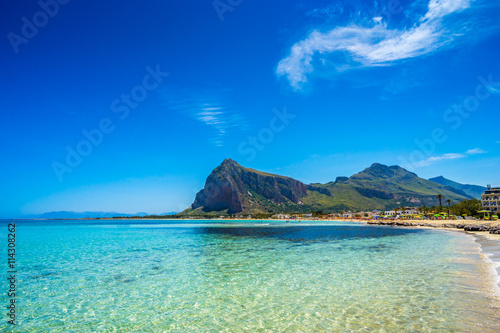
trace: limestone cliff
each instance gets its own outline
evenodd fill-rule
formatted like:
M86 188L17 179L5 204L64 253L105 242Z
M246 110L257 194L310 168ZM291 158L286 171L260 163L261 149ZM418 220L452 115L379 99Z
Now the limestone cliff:
M225 159L221 165L214 169L208 177L204 188L196 196L192 209L202 208L203 211L226 211L230 214L259 210L263 212L269 212L268 208L269 204L274 205L278 205L288 203L295 204L299 204L301 198L307 195L307 186L301 182L288 177L270 174L243 167L236 162L230 159ZM262 198L270 202L263 202Z

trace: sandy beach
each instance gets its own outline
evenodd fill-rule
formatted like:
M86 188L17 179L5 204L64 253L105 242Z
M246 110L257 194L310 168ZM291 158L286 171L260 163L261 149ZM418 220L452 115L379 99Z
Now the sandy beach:
M352 220L355 221L360 221L368 224L389 225L399 226L420 227L462 229L466 231L477 232L491 232L491 234L496 234L500 228L500 221L474 220Z
M388 225L400 227L429 228L435 228L444 230L461 232L471 234L475 236L475 241L479 246L482 256L485 261L491 268L491 272L497 276L490 276L497 288L491 288L490 293L495 296L496 302L500 302L500 221L468 220L365 220L361 222L364 222L371 225ZM492 273L486 273L487 276Z

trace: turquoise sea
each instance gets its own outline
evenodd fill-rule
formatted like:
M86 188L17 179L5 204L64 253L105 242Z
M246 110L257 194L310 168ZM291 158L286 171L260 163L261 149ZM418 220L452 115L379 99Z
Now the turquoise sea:
M500 313L497 275L489 258L481 250L476 237L462 233L437 230L378 226L342 222L300 223L241 221L137 221L88 220L84 221L16 221L17 286L16 300L17 326L9 327L6 306L0 327L4 331L27 332L500 332ZM7 259L7 221L0 222L0 238L5 241L0 253ZM8 280L3 279L2 304L7 305Z

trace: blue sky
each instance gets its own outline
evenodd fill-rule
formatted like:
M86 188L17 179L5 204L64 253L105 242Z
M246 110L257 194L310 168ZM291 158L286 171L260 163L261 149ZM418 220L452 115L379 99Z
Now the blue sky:
M1 64L0 181L2 185L0 217L11 217L57 210L139 212L159 213L182 210L190 205L211 170L229 157L246 166L293 177L306 182L326 182L356 173L375 162L405 167L426 178L440 175L464 183L500 185L500 4L494 0L350 1L161 1L86 1L50 0L30 3L7 0L0 12L2 40L0 44Z

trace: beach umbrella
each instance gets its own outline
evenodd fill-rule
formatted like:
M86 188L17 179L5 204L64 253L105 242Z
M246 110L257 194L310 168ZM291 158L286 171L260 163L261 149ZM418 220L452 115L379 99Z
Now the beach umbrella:
M482 211L478 211L478 213L483 213L483 220L485 217L486 213L490 213L490 211L486 210L480 210Z

